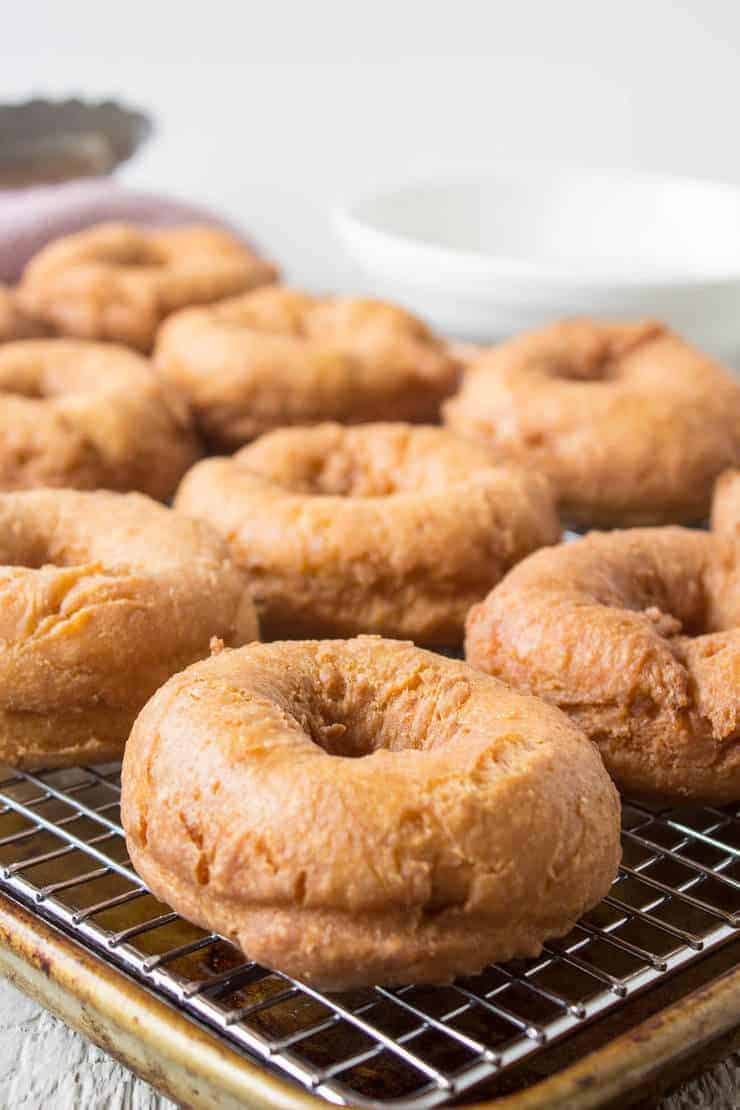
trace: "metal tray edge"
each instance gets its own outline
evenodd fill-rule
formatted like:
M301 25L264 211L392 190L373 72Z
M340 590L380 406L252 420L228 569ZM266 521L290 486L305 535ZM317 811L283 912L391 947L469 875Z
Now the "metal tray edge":
M324 1101L305 1094L230 1050L193 1023L87 951L70 938L6 896L0 894L0 973L76 1030L182 1106L207 1109L232 1110L245 1107L313 1110Z
M740 1044L740 967L735 967L662 1009L610 1042L569 1066L525 1090L488 1102L472 1103L466 1110L600 1110L611 1106L628 1107L639 1101L641 1106L652 1106L657 1098L728 1054Z
M244 1059L117 971L103 963L69 937L6 896L0 894L0 973L67 1023L179 1104L204 1110L236 1110L243 1107L313 1110L327 1103L274 1076L262 1066ZM696 990L570 1066L521 1092L470 1105L469 1110L584 1110L613 1104L630 1105L630 1094L645 1097L649 1085L671 1068L670 1083L680 1079L678 1061L707 1053L711 1045L740 1028L740 966Z

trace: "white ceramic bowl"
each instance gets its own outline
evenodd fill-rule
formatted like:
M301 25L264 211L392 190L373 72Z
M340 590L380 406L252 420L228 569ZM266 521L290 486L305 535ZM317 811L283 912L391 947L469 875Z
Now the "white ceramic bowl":
M740 188L724 184L637 174L518 166L504 168L462 180L438 180L389 188L334 211L334 226L350 254L371 277L374 293L405 304L439 329L458 338L486 342L567 315L582 313L611 318L660 317L705 349L736 363L740 355Z

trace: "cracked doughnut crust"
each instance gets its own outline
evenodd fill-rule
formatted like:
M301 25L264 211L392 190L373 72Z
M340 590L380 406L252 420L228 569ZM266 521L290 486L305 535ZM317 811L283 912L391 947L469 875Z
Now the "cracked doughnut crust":
M465 656L472 665L562 708L597 745L613 778L623 790L649 795L673 795L721 803L740 799L740 546L717 535L674 527L591 534L576 542L534 554L520 564L468 615Z
M122 819L133 864L154 893L188 919L231 938L252 958L324 989L343 989L372 983L443 982L478 971L490 961L538 954L544 940L563 933L608 891L619 861L619 800L595 750L561 713L465 666L404 643L362 636L350 641L282 642L224 651L172 678L142 710L127 745L122 774Z
M103 223L55 240L40 250L26 266L18 291L20 305L33 317L52 325L60 335L85 339L117 341L146 352L151 349L157 328L166 316L189 305L209 303L276 280L277 268L252 252L247 246L220 228L196 225L164 229L150 229L128 223Z
M655 321L621 325L574 318L514 338L476 357L465 375L460 392L444 406L444 422L455 431L488 442L502 458L535 468L550 477L564 521L577 526L606 527L700 522L708 516L713 484L721 470L740 463L740 383L730 372Z
M711 521L713 531L740 541L740 469L727 471L719 478L715 488L713 500Z
M159 371L187 396L203 434L213 448L232 450L268 431L288 425L305 425L332 420L349 425L381 420L437 422L441 402L451 394L457 382L458 364L444 344L419 320L399 307L376 300L352 297L317 297L273 285L207 308L186 310L167 321L156 338L155 363Z
M206 459L185 476L174 503L178 511L207 520L229 540L235 561L247 571L266 639L346 635L368 632L446 646L461 645L466 611L490 589L514 563L541 545L558 541L560 529L547 482L536 474L497 465L486 447L465 440L441 428L396 424L369 424L351 428L329 423L307 428L285 429L269 433L228 459Z
M0 345L0 489L8 490L41 487L64 487L82 489L138 490L160 499L170 497L182 475L201 453L185 404L173 390L158 379L143 356L117 345L58 339L35 339Z
M136 714L150 695L173 673L208 654L210 637L215 636L239 645L257 636L256 618L243 575L232 565L222 541L207 525L186 519L141 495L41 490L0 495L0 762L30 769L98 761L119 757Z

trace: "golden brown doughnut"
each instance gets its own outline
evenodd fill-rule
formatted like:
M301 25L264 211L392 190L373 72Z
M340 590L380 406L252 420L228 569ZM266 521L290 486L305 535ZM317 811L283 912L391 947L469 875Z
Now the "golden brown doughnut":
M150 351L158 325L169 314L188 305L209 303L277 279L277 269L225 231L207 226L150 229L127 223L104 223L53 241L30 260L23 274L19 290L20 303L33 316L50 323L62 335L86 339L117 341L145 351Z
M715 487L711 515L712 530L720 534L740 540L740 470L730 470L721 475Z
M315 297L273 285L210 307L183 311L166 322L157 338L155 361L157 369L187 395L206 439L217 448L231 450L265 432L281 426L310 424L328 420L355 424L387 419L435 423L441 401L453 392L459 367L446 348L419 320L400 308L378 301L347 297Z
M590 534L581 540L534 554L516 567L467 618L466 656L472 665L559 706L596 743L613 778L625 790L645 794L676 795L721 803L740 799L740 546L716 535L675 527Z
M424 643L450 646L461 643L466 611L516 562L538 546L558 541L559 525L546 481L537 475L493 464L489 450L440 428L394 424L371 424L350 428L330 423L271 432L230 458L211 458L196 465L184 478L174 503L179 511L208 520L228 538L235 561L248 572L266 638L354 635L358 632L374 632Z
M700 521L708 517L713 481L724 468L740 463L740 383L724 368L657 323L614 324L576 318L519 336L484 354L467 370L460 393L444 407L444 421L455 431L485 440L503 457L541 470L551 478L565 520L577 526L616 526Z
M0 344L16 340L41 336L47 334L47 328L38 321L32 319L23 312L18 303L17 297L12 289L0 283Z
M372 983L443 982L478 971L490 961L538 954L546 938L561 935L608 891L619 861L618 799L595 749L556 709L520 695L466 666L403 643L359 636L356 640L259 644L219 654L173 677L142 710L126 748L122 777L122 818L132 863L154 894L190 920L233 939L249 957L322 988L343 989Z
M170 497L183 473L201 453L185 404L169 386L160 382L143 356L118 345L59 339L38 339L0 345L0 489L9 490L45 486L96 489L138 490L158 498Z
M144 702L170 675L207 654L212 635L238 646L257 635L256 619L243 576L232 564L222 541L207 525L187 519L141 495L49 490L0 495L0 763L30 768L67 765L118 757L135 717Z

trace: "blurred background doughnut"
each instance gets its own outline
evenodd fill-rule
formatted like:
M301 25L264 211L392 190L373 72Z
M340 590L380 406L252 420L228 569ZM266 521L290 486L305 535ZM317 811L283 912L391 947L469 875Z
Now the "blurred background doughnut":
M740 470L730 470L721 475L715 487L712 508L711 525L714 532L740 539Z
M339 636L370 632L448 647L461 645L466 612L520 559L542 545L556 542L561 531L547 479L521 469L498 465L488 449L441 428L400 424L368 424L350 428L332 423L270 432L230 458L205 459L185 476L174 501L177 510L207 520L229 540L235 560L248 572L265 638Z
M213 448L231 450L273 428L332 420L353 424L382 420L437 422L441 402L453 392L458 379L458 364L447 348L422 322L398 306L360 297L318 297L274 285L206 308L188 310L169 318L158 334L154 358L157 370L188 397L203 435Z
M577 527L700 522L708 517L714 479L726 467L740 463L740 383L726 369L656 322L623 324L576 318L520 335L486 351L467 367L460 392L444 406L444 420L453 430L488 443L503 458L538 469L550 477L564 521Z
M166 315L189 305L207 303L276 280L277 270L228 232L211 226L187 226L168 229L150 229L127 223L104 223L58 239L41 249L25 266L17 294L25 312L53 326L59 334L75 337L118 341L145 351L151 348L157 328Z
M40 321L33 319L24 313L20 307L17 297L13 289L0 284L0 344L15 340L42 336L47 334L48 330Z
M0 489L10 490L46 486L86 489L138 490L160 499L170 497L182 475L202 452L185 403L171 388L155 376L146 358L119 345L52 338L19 341L0 345Z

